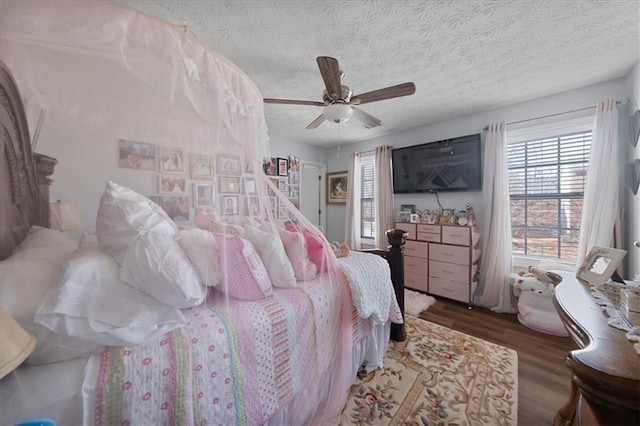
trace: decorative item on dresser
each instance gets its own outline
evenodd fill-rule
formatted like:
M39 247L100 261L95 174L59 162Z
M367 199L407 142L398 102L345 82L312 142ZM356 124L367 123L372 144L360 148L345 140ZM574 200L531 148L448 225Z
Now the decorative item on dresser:
M480 235L475 227L401 223L397 222L394 226L408 233L405 249L404 266L404 282L406 287L432 294L460 301L471 305L471 301L478 284L477 279L477 274L480 251L478 244Z

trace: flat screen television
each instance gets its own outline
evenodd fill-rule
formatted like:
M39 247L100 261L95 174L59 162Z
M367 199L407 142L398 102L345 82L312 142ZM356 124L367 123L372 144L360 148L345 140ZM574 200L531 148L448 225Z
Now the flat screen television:
M474 134L465 136L396 149L392 150L393 181L394 193L407 193L459 191L476 191L482 188L481 134Z

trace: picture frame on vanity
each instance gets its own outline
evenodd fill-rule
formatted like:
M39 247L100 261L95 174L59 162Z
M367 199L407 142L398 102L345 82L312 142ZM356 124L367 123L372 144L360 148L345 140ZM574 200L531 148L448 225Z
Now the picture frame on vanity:
M601 285L607 282L623 259L626 254L625 250L594 246L589 252L576 273L577 278L584 280L593 284Z

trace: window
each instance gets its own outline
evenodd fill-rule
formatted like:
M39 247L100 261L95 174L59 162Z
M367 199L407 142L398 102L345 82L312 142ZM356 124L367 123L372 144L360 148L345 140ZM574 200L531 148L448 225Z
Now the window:
M375 239L375 219L374 196L374 187L375 171L374 154L361 156L361 234L361 238L366 238Z
M510 143L507 149L509 174L510 202L512 226L512 248L514 256L520 255L553 258L561 260L575 260L577 255L580 225L592 134L585 130L553 136L543 137Z

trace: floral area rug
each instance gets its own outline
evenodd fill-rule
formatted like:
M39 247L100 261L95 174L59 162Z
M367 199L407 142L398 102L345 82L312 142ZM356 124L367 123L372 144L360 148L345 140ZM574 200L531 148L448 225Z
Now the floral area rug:
M518 392L517 353L510 349L410 316L405 317L407 340L403 342L391 342L384 360L384 368L368 373L360 373L351 388L349 398L340 418L341 425L517 425L517 396Z

